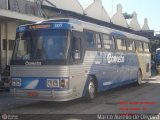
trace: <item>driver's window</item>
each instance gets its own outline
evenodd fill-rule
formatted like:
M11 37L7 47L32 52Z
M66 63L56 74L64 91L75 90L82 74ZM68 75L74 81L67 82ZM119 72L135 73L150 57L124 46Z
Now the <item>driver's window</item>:
M21 34L20 32L20 36L18 50L17 57L21 58L25 56L24 55L28 54L27 53L27 49L26 38L24 34L23 33Z
M20 40L19 45L18 51L19 53L18 54L23 56L24 55L27 53L26 44L26 40Z
M40 36L37 41L37 46L36 53L36 57L37 59L41 59L43 55L43 51L42 50L43 46L43 42L44 40L42 39L45 39L41 36Z

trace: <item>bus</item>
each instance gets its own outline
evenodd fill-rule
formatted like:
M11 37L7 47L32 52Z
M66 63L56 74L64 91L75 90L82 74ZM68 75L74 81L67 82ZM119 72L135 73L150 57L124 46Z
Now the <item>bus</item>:
M151 55L149 51L149 44L150 42L147 38L130 33L118 30L73 18L59 18L55 19L49 20L27 25L22 25L17 28L15 44L10 66L11 72L11 85L12 83L11 92L18 98L25 98L46 101L66 101L84 97L88 100L93 100L98 92L105 91L112 88L133 83L140 85L143 79L145 79L151 75L150 66L151 68Z
M156 51L154 58L155 56L155 64L157 72L160 73L160 48L157 48Z

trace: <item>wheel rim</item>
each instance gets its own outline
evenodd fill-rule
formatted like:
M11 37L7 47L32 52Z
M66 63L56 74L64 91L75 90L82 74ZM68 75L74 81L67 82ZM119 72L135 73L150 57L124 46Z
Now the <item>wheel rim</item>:
M141 72L139 70L138 75L138 83L141 84L142 76L141 77Z
M91 99L93 99L95 96L95 86L93 82L91 81L90 80L89 87L89 94Z

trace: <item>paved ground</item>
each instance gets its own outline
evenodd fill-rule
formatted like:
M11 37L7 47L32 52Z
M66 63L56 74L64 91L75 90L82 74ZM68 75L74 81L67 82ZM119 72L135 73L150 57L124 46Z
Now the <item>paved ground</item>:
M92 117L97 118L97 114L114 114L112 113L121 114L132 114L136 113L141 114L159 114L160 112L160 76L155 76L148 80L144 81L144 82L141 86L137 86L131 85L126 86L112 90L107 91L103 93L98 94L95 100L94 100L90 103L86 103L84 100L80 99L72 101L66 102L48 102L36 101L22 100L18 100L10 96L10 93L4 93L0 92L0 113L15 114L27 114L25 115L32 114L30 115L37 114L41 114L49 116L49 115L62 114L80 114L82 115L78 115L82 118L88 118ZM64 118L74 118L74 115L66 116L68 117L59 115L57 119ZM86 116L83 114L93 114L96 116ZM43 119L41 116L39 119Z

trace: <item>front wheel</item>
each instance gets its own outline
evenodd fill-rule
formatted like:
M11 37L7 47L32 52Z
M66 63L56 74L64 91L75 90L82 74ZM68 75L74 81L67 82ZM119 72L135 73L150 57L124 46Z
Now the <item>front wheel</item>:
M94 99L96 95L96 87L94 79L91 77L90 77L87 88L87 100L90 101Z

